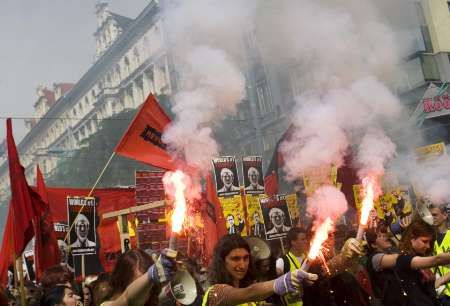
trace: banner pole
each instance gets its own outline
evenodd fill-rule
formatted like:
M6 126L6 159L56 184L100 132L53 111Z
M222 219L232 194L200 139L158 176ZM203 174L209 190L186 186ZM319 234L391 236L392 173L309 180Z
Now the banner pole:
M109 165L115 155L115 154L114 150L110 157L100 174L97 179L94 185L90 191L88 195L89 198L92 194L95 188L102 177L106 169Z
M280 238L280 242L283 255L284 253L285 255L285 249L283 241L283 238Z
M20 257L17 257L17 262L19 266L19 269L20 287L21 305L27 306L25 295L24 283L23 266L22 256L18 256Z
M115 154L114 150L101 172L93 186L90 191L87 197L90 197L92 194L94 190L104 173L106 169L109 165L115 155ZM67 241L68 236L69 236L72 229L74 225L74 223L71 223L64 239L64 241ZM85 206L86 205L83 205L78 212L74 220L75 220L78 216L83 210Z
M84 288L85 278L85 255L83 254L81 258L81 262L82 274L82 282Z

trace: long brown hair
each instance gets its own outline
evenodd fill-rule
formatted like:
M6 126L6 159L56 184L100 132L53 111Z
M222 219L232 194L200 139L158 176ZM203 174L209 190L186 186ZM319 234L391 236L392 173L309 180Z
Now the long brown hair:
M432 251L435 238L435 232L433 227L427 223L420 219L416 220L409 225L401 239L399 246L401 251L405 253L413 255L415 252L412 247L411 240L420 237L431 237L432 239L430 243L430 248L426 255L430 255Z
M127 251L120 256L112 273L110 282L112 289L112 296L119 295L134 281L136 268L140 273L146 273L148 269L154 262L150 255L143 251L138 249L132 249ZM160 286L153 286L149 301L152 300L158 302L157 296L160 290Z
M245 249L251 254L249 245L246 240L239 235L235 234L226 235L219 240L215 248L212 262L209 270L209 277L211 284L227 284L233 286L233 280L230 274L226 269L225 258L232 250L236 249L241 248ZM248 270L244 278L240 282L240 287L243 288L248 286L254 282L254 272L253 263L250 255L250 260Z

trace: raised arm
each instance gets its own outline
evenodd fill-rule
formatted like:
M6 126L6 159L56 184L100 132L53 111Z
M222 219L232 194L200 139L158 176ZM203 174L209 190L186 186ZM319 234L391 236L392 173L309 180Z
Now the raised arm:
M426 257L416 256L411 259L410 266L411 269L425 269L435 267L437 266L450 264L450 253L442 253L440 254ZM396 266L398 257L401 255L399 254L380 254L381 257L378 270L388 269Z
M165 252L163 252L157 262L150 267L147 272L132 282L121 295L116 300L104 303L103 306L123 306L143 304L143 298L145 298L147 292L152 288L154 284L159 284L163 281L167 281L172 279L176 273L176 264L175 260L166 256Z
M417 256L412 259L411 264L411 268L416 269L424 269L433 267L438 266L450 264L450 253L441 253L439 254L434 256L422 257Z
M231 286L222 284L214 285L207 293L207 306L217 306L236 305L251 302L261 301L274 294L283 295L290 292L294 292L298 290L301 282L305 279L312 281L317 280L317 275L305 272L301 270L294 270L296 271L286 273L274 280L253 284L245 288L235 288Z

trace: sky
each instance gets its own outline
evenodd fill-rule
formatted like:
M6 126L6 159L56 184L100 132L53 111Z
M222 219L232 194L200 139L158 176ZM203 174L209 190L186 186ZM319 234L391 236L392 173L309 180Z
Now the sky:
M95 0L0 0L0 7L0 104L0 143L6 136L6 122L5 117L35 117L33 106L37 99L36 91L37 85L44 85L51 90L53 83L66 82L76 83L92 64L95 52L95 42L93 34L96 29ZM151 0L108 0L110 11L132 18L136 18ZM23 119L13 119L13 131L17 145L27 132ZM6 212L5 206L0 209L0 241L3 235L3 229Z
M6 137L5 117L31 117L35 116L33 105L37 101L36 89L38 85L44 85L51 90L53 83L66 82L76 83L92 64L95 52L95 42L93 34L96 29L95 0L40 0L36 1L22 0L0 0L0 70L0 90L1 94L0 105L0 141ZM110 11L129 17L134 18L142 11L151 0L108 0ZM13 119L13 128L16 144L25 136L27 132L22 119Z

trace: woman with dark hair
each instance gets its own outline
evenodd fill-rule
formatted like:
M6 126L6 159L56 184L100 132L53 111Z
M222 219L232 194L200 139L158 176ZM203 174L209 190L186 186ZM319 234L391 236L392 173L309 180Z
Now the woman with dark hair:
M232 234L222 237L215 249L212 262L210 268L210 281L212 285L207 291L202 302L204 306L229 305L255 305L255 301L261 301L273 294L281 295L298 290L301 282L305 279L313 281L317 279L317 275L308 273L299 269L285 274L276 279L259 283L255 283L254 270L252 260L250 254L250 248L246 240L239 235Z
M80 299L80 297L73 293L72 288L62 285L58 285L46 290L42 296L40 306L77 306Z
M110 281L112 291L110 300L101 304L105 306L150 305L158 305L158 297L161 282L168 281L172 279L176 272L176 264L173 258L168 258L166 249L163 251L157 263L154 263L152 258L145 252L138 249L136 250L130 250L121 255L117 262Z
M415 220L406 230L400 242L400 253L390 254L381 250L371 255L369 262L369 268L374 282L380 283L384 281L388 286L383 290L381 298L385 306L396 305L417 305L426 306L439 305L434 288L434 278L429 268L437 266L450 264L450 253L442 253L435 256L430 256L435 235L434 229L428 224L421 220ZM377 243L371 243L373 248L377 248ZM387 277L392 274L394 277Z

